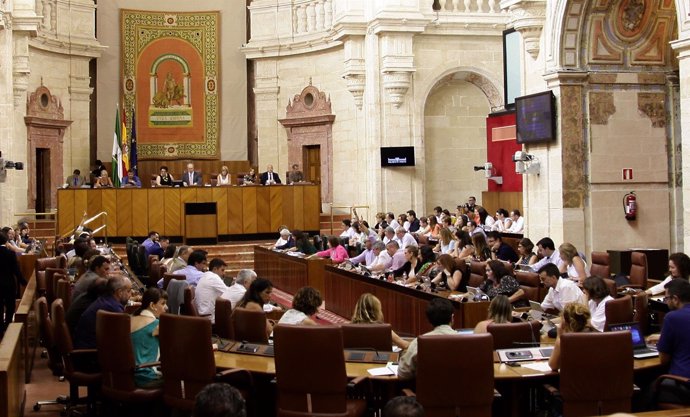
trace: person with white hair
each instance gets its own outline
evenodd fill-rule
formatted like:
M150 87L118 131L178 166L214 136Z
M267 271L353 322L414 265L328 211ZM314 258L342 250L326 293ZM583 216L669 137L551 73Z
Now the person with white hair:
M279 230L280 236L276 242L273 247L274 250L283 250L291 248L295 246L295 241L291 234L290 230L284 227Z
M239 302L244 296L251 283L256 279L257 275L252 269L242 269L238 274L233 285L228 288L222 295L222 297L228 299L231 303L233 310Z

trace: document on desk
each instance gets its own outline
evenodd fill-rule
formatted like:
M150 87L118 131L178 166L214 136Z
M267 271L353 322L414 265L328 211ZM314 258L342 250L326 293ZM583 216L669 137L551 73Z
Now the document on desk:
M367 370L370 375L375 376L397 376L398 370L398 365L391 362L389 362L385 367L373 368Z
M541 372L551 372L552 370L549 365L547 361L540 361L542 362L538 362L524 363L523 362L522 367L530 369Z

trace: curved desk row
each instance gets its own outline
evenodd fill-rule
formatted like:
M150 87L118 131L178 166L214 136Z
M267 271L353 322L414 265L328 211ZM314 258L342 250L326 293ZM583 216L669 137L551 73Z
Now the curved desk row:
M84 212L90 217L105 210L108 215L108 237L146 236L151 229L167 236L186 236L185 223L185 203L215 203L217 215L215 227L218 235L231 235L275 233L280 225L287 225L290 229L319 230L320 200L320 189L318 185L305 184L290 186L205 187L164 188L78 189L58 189L57 233L62 235L73 230L80 224Z

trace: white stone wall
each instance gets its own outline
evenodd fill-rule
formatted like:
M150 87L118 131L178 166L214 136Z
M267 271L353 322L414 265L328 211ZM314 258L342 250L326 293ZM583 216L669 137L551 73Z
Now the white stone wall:
M98 6L98 40L107 47L98 63L98 158L108 162L111 158L115 105L119 102L122 92L120 76L120 9L179 12L206 11L220 10L220 68L221 72L220 87L220 160L247 160L247 90L246 61L239 48L246 42L244 1L233 0L220 2L216 0L198 0L194 2L162 2L155 0L120 0L100 2ZM263 116L257 113L258 118Z

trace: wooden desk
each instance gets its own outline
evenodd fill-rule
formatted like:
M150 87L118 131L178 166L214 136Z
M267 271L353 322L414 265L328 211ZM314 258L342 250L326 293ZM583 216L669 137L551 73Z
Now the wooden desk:
M0 417L14 417L22 415L26 399L24 367L24 361L22 357L24 353L23 340L23 325L19 323L11 323L8 327L3 338L0 342Z
M425 311L430 300L439 297L447 297L449 293L428 293L392 283L360 275L331 266L326 266L324 274L326 309L346 318L351 317L355 304L361 295L368 292L379 298L381 302L385 321L391 324L393 329L398 333L405 336L416 336L430 331L434 328L428 322ZM485 319L487 315L489 302L473 302L463 303L455 301L451 301L456 310L453 323L453 328L472 328L480 321Z
M21 299L15 313L13 322L23 324L22 338L23 354L25 378L25 383L29 383L31 378L35 354L39 339L36 312L34 309L34 303L36 299L36 280L34 273L29 278Z
M308 259L300 258L281 253L259 246L254 246L254 269L259 277L269 279L275 287L287 292L293 294L300 288L306 286L310 286L316 288L323 295L325 295L324 280L324 266L331 262L327 259Z
M17 258L19 263L20 270L24 278L28 281L32 275L34 271L35 266L35 262L38 258L38 256L33 254L23 254Z
M61 235L72 231L81 222L84 211L90 217L103 211L107 213L108 237L146 236L150 230L156 230L162 235L178 237L185 236L184 203L217 203L217 233L223 236L249 234L276 233L279 225L286 225L291 229L310 231L319 230L319 218L321 205L319 185L306 184L286 186L241 186L165 188L79 189L58 189L57 233Z

